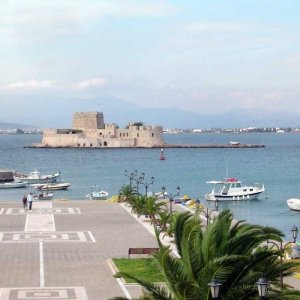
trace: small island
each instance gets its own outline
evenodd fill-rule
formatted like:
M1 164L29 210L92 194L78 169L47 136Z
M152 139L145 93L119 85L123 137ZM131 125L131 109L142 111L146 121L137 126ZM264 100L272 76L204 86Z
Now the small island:
M163 126L147 126L140 122L134 122L130 123L124 128L120 128L116 123L108 124L104 124L103 112L76 112L74 115L72 128L68 129L44 129L42 142L31 145L30 148L263 148L264 145L243 144L239 143L217 144L166 144L163 138Z

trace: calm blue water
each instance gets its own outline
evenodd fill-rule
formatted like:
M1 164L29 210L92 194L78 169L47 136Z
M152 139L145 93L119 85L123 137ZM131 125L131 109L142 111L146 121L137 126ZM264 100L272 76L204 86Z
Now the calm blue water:
M227 143L231 141L239 141L243 143L264 143L267 147L263 149L165 149L166 161L159 161L160 149L31 149L22 147L42 140L40 135L0 135L0 168L5 168L27 173L36 169L40 170L42 174L50 174L60 170L64 180L73 184L69 190L55 192L55 198L84 199L93 185L97 184L112 195L117 194L121 186L129 183L128 178L124 176L124 170L132 171L136 169L141 173L146 172L146 180L150 181L151 176L155 177L154 184L148 190L159 191L163 185L169 193L175 193L178 184L181 188L181 194L187 194L192 197L198 197L203 201L203 196L210 188L205 181L223 179L226 174L226 168L228 164L229 176L238 178L245 183L251 183L255 182L264 183L268 194L268 198L261 197L261 200L221 203L221 209L230 208L237 218L264 225L276 226L289 236L289 230L294 224L300 227L300 213L289 210L286 204L286 200L293 197L300 198L300 134L279 134L273 133L253 134L197 134L165 135L166 143ZM0 200L14 200L21 199L24 189L15 189L11 190L0 190Z

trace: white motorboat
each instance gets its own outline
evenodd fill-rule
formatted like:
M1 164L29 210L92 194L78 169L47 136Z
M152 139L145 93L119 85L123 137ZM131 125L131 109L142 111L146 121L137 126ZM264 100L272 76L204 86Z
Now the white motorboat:
M28 183L26 182L22 182L14 181L12 182L0 183L0 189L18 188L23 188L28 186Z
M294 210L298 210L299 212L300 208L300 199L292 198L287 200L287 205L288 205L290 209Z
M53 193L49 193L44 191L45 192L39 193L33 197L37 200L50 200L52 199L54 195Z
M109 193L103 190L100 190L98 186L96 185L94 186L93 187L93 192L86 195L86 199L87 198L91 200L106 200L109 194Z
M41 191L48 190L64 190L68 189L71 185L72 184L68 183L60 181L61 182L55 182L43 184L38 187L38 189L43 190Z
M165 199L166 198L167 200L168 196L168 194L165 190L165 192L160 191L162 192L156 192L152 195L158 199Z
M264 185L257 183L249 185L242 185L242 182L234 178L226 178L225 180L219 181L212 181L206 182L214 185L214 186L211 192L206 194L205 197L206 200L216 201L216 200L220 201L237 200L248 200L257 199L260 194L265 191Z
M60 179L60 172L50 175L41 175L41 173L39 171L35 170L34 171L29 173L29 175L27 175L15 172L14 176L16 181L23 182L27 182L28 184L47 183L55 182Z

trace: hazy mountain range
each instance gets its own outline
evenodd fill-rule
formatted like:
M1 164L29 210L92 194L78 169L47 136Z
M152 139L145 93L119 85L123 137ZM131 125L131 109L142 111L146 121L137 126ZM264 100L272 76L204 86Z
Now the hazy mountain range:
M39 97L33 96L23 96L19 98L13 97L5 97L0 112L0 128L71 128L73 113L81 111L103 111L105 123L116 123L121 127L132 121L140 121L150 125L161 125L165 128L180 128L184 129L195 128L219 128L242 127L295 127L300 126L300 115L296 113L285 112L271 113L265 110L256 109L246 110L236 110L219 114L204 114L196 113L170 108L145 108L128 102L118 98L106 97L99 97L80 99L44 96Z

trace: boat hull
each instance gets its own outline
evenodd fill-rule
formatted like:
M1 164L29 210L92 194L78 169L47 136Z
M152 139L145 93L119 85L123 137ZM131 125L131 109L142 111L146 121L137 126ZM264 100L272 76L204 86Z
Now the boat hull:
M6 183L1 183L0 185L0 189L4 189L19 188L24 188L28 186L28 183L26 182L10 182Z
M293 210L300 211L300 199L291 198L293 199L288 199L287 202L287 204L291 210Z
M33 178L29 176L23 177L15 177L18 182L26 182L29 184L47 183L52 183L58 181L60 178L60 173L55 173L57 174L49 175L43 175L39 178Z
M106 200L108 196L108 193L104 191L100 192L94 192L86 195L86 199L87 198L91 200Z
M36 197L36 199L40 201L41 200L52 200L52 199L54 195L53 193L44 193L46 194L41 194Z
M40 189L41 190L45 191L50 190L65 190L67 189L72 185L68 183L61 184L57 184L53 183L54 184L46 184L41 186Z
M205 199L209 201L236 201L247 200L251 200L258 199L259 195L265 191L260 191L253 193L249 194L231 195L220 195L209 193L205 195Z

